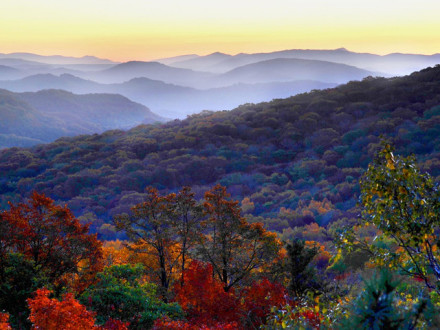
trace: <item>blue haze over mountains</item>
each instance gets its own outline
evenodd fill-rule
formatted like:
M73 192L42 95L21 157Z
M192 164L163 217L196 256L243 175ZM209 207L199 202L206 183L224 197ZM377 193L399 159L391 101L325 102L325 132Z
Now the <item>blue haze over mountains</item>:
M343 48L334 50L290 50L267 53L228 55L221 53L214 53L206 56L186 55L152 61L134 61L119 63L90 56L80 58L60 56L44 56L26 53L0 54L0 113L3 122L0 126L0 148L15 146L26 146L43 142L48 142L65 135L97 133L107 129L126 129L142 123L164 122L168 119L179 118L206 110L230 110L241 104L269 101L275 98L283 98L315 89L331 88L352 80L361 80L368 76L381 76L388 77L407 74L440 63L440 54L431 55L393 54L382 56L371 54L350 52Z

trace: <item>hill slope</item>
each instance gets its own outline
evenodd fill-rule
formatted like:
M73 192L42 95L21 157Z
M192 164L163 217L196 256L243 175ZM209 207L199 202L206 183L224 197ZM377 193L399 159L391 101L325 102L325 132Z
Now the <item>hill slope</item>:
M0 148L15 146L27 146L39 143L52 141L62 136L69 136L87 133L96 133L111 129L127 129L141 123L151 123L164 120L142 105L135 103L120 95L104 94L76 95L69 92L54 90L46 90L35 93L14 93L4 90L0 90L0 138Z
M359 190L358 179L379 147L380 135L391 139L401 154L416 153L423 171L428 171L434 176L440 176L440 65L400 78L370 78L333 88L266 103L242 106L230 112L207 112L157 126L140 126L128 131L109 131L102 134L60 139L53 143L28 149L8 149L0 152L0 170L7 179L0 182L1 201L5 207L7 200L15 200L35 189L69 205L76 214L93 223L92 228L106 237L115 237L103 223L108 221L116 214L127 211L131 204L141 202L145 186L154 185L160 189L173 190L185 185L191 185L199 197L210 186L218 182L227 186L233 197L242 200L242 210L251 220L263 220L269 228L288 235L297 227L314 221L322 225L357 216L356 201Z

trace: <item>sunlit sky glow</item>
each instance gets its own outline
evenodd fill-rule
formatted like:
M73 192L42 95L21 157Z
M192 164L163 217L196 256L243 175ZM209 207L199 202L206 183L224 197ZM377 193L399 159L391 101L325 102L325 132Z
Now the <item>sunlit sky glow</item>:
M440 52L440 0L370 0L366 1L354 0L226 0L220 1L200 0L36 0L0 0L0 52L31 52L46 55L54 54L76 56L93 55L120 61L131 60L151 60L157 58L194 53L203 55L218 51L233 54L243 52L266 52L285 49L331 49L343 47L353 51L383 54L394 52L431 54Z

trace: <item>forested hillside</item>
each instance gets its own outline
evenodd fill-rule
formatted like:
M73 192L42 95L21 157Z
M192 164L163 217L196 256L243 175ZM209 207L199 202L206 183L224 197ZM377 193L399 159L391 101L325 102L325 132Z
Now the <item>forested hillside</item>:
M44 90L37 92L15 93L0 89L0 149L15 146L20 146L24 147L38 144L51 142L62 136L72 136L82 134L100 133L110 129L127 129L142 123L152 123L166 120L151 111L146 107L117 94L94 94L78 95L60 90Z
M359 189L358 180L379 148L379 142L383 136L392 141L401 155L416 154L423 171L428 171L435 177L440 175L440 67L436 66L399 78L368 78L333 88L299 95L266 103L243 105L230 112L206 112L164 124L139 126L126 132L117 130L99 134L60 139L50 144L37 146L30 149L11 148L0 152L0 188L2 208L7 207L7 200L17 201L35 190L68 205L84 221L91 221L93 229L105 238L117 237L113 227L106 224L116 215L128 211L131 206L142 201L146 186L153 185L161 191L174 191L186 185L192 186L198 198L216 182L226 186L234 199L240 200L243 212L251 221L262 220L269 228L290 237L295 227L316 222L323 226L338 220L346 221L359 215L356 205Z

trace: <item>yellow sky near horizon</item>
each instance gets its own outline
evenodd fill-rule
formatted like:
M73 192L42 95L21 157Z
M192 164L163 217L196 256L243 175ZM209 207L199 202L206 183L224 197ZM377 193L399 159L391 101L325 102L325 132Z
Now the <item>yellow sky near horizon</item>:
M315 0L225 0L221 1L199 0L164 0L160 1L140 0L78 0L74 1L56 0L1 0L0 5L0 53L31 52L46 55L58 55L76 56L93 55L120 61L133 60L146 60L192 53L203 55L218 51L233 54L244 52L266 52L284 49L331 49L344 47L354 51L384 54L395 52L431 54L440 52L440 21L437 16L440 11L440 2L431 0L409 1L375 0L363 1L335 0L331 1Z

